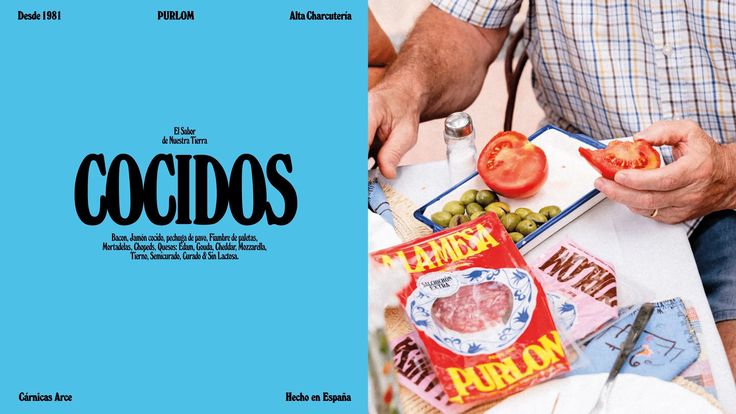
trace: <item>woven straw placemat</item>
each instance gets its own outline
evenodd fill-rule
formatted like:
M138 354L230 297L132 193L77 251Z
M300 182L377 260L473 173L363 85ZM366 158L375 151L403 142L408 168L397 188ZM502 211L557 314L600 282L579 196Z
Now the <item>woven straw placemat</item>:
M723 410L719 402L713 395L708 392L701 386L680 376L673 378L672 382L705 399L711 404L716 407L722 411Z
M410 200L398 192L391 185L378 181L381 187L391 208L394 221L394 228L402 241L410 241L422 236L427 235L432 233L431 229L414 218L413 214L418 207Z

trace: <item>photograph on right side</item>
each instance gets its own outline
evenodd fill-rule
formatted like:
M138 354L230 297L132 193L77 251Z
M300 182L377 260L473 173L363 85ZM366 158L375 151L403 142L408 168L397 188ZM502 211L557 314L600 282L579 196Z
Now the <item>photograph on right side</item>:
M377 414L480 413L736 413L736 140L736 3L730 1L662 2L423 0L369 0L368 43L368 412Z

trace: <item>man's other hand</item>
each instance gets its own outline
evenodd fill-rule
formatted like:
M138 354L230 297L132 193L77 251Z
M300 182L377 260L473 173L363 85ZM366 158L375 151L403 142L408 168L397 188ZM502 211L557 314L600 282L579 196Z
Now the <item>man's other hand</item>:
M625 170L617 173L613 181L602 178L596 179L595 186L609 198L626 205L632 211L638 214L650 217L657 211L653 218L658 221L666 223L677 223L703 216L711 212L736 207L736 153L733 146L719 145L694 122L685 120L659 121L633 137L645 140L656 146L671 144L675 161L664 167L652 170Z

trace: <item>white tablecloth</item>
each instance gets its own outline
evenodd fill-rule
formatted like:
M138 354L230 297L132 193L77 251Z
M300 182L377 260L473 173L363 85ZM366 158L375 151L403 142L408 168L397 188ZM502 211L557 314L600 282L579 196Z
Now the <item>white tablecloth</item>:
M609 200L605 200L528 253L525 257L532 262L557 242L567 237L615 266L618 284L619 305L624 306L645 301L657 301L679 296L695 307L700 318L703 332L701 347L709 359L719 399L727 413L736 414L736 386L703 289L684 226L678 225L665 225L631 213L628 209ZM383 180L391 185L399 192L421 206L449 187L446 162L441 161L402 167L396 180Z

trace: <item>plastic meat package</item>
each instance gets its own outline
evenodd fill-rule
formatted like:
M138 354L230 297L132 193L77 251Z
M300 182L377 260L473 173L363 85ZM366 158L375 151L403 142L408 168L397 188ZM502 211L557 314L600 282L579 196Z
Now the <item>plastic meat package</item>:
M409 284L397 293L409 319L416 329L442 386L450 401L460 403L499 399L568 371L569 365L564 346L550 313L544 291L496 216L489 213L465 224L387 249L371 253L373 259L387 266L402 265L411 277Z

